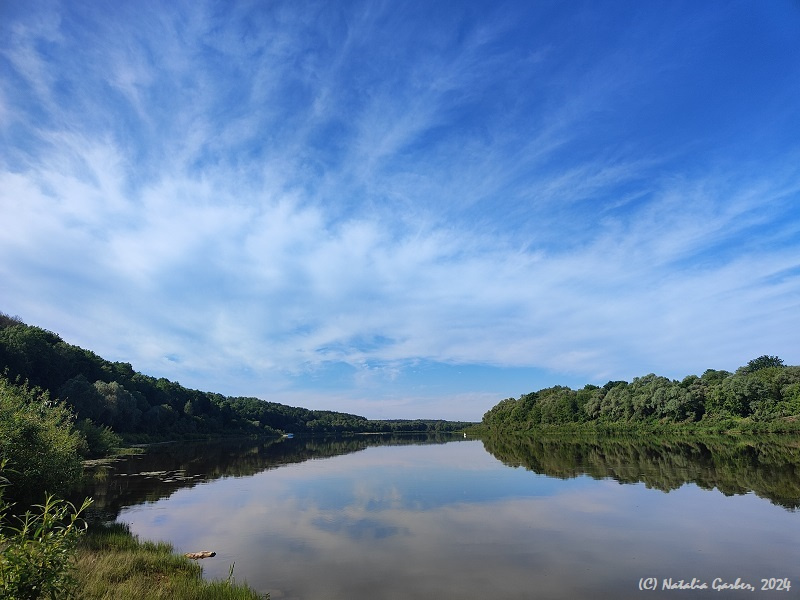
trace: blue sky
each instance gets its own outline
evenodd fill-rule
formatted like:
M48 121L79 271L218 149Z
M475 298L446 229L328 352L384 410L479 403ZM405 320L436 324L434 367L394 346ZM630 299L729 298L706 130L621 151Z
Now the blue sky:
M194 388L382 417L478 418L499 400L556 384L579 386L654 373L676 378L713 368L733 370L760 354L777 354L790 364L800 364L800 7L791 0L731 2L201 2L0 2L0 310L57 332L66 340L155 376L164 376Z

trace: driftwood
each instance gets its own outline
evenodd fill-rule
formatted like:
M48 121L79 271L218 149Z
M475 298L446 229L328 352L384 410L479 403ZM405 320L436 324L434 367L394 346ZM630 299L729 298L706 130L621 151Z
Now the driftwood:
M201 551L199 552L186 553L185 556L190 559L194 560L207 558L216 556L216 552L210 551Z

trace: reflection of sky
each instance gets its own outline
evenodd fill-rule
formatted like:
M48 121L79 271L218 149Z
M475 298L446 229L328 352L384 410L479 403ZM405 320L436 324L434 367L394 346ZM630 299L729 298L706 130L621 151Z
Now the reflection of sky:
M125 510L120 517L144 538L168 539L181 551L215 550L219 556L203 563L208 577L224 578L235 561L235 576L272 595L272 599L523 598L639 597L639 577L701 578L728 577L796 577L800 559L800 516L749 495L730 498L689 485L668 494L644 487L582 477L563 481L504 466L485 452L480 442L435 446L380 447L349 455L302 463L240 479L223 479L176 492L171 498Z
M298 482L285 492L302 504L312 502L322 509L332 509L355 505L370 511L399 506L417 510L434 508L460 501L488 502L511 496L542 496L563 492L565 485L570 488L591 486L582 477L565 482L529 473L523 478L511 468L497 469L497 461L475 444L469 444L469 451L462 447L464 443L448 445L434 461L428 446L412 446L405 451L402 459L393 458L396 450L389 446L369 449L363 453L332 462L326 462L318 475ZM456 469L451 461L458 461Z

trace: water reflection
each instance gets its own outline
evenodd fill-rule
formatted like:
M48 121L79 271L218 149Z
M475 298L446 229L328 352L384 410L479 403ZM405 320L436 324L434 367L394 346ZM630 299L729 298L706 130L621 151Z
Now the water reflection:
M796 439L783 437L739 438L724 437L643 439L609 438L580 439L508 437L486 437L484 444L487 451L509 466L520 467L553 477L567 478L585 474L597 479L610 478L623 483L643 482L649 487L667 492L691 482L704 489L717 489L727 495L753 493L787 509L796 510L800 505L800 443Z
M637 451L625 443L522 443L497 440L477 441L444 444L380 446L369 440L366 446L304 445L312 441L298 440L298 455L286 454L287 462L269 460L291 448L283 443L241 447L252 475L228 477L222 468L217 479L194 480L157 501L123 508L118 516L142 537L170 540L180 551L215 550L218 556L203 563L208 577L225 578L233 562L236 576L277 599L514 598L639 598L638 580L643 577L700 579L730 578L792 577L800 587L798 533L799 514L749 494L731 496L705 489L716 481L728 486L726 471L739 461L747 474L752 451L714 453L717 446L705 444L712 457L693 462L693 452L683 447L676 453L658 449L664 444L646 445ZM787 501L791 484L775 482L782 458L794 456L795 450L756 448L757 464L776 466L762 475ZM245 472L230 449L212 455L229 457L231 474ZM167 465L191 473L192 458ZM743 475L738 481L761 481L757 476ZM306 460L330 452L328 460ZM302 463L291 458L306 454Z
M375 435L328 438L281 438L261 440L239 439L200 443L169 443L152 445L143 449L143 453L100 462L87 467L82 485L70 495L75 500L90 496L95 500L91 510L99 519L114 520L122 508L168 497L178 490L223 477L247 477L263 471L286 465L362 451L370 446L433 444L440 444L457 439L454 434L439 434Z

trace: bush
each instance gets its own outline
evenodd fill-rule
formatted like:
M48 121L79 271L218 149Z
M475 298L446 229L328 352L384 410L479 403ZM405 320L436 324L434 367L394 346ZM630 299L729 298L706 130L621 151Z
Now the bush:
M5 475L8 481L6 496L24 508L41 499L45 492L60 494L79 479L82 469L78 449L85 443L80 434L72 429L73 416L70 410L62 403L51 401L47 393L24 385L15 385L0 375L0 460L8 461L8 468Z
M119 448L122 444L122 438L111 430L109 426L98 426L89 419L83 419L75 424L75 429L82 434L85 441L79 448L81 454L86 457L91 458L103 457L109 455L112 450Z
M73 574L73 556L79 538L86 529L86 523L79 517L92 501L87 499L78 510L71 503L56 499L51 495L47 495L43 504L37 505L20 517L9 516L11 505L4 500L3 493L7 484L6 480L0 483L0 576L0 597L21 600L36 600L40 598L67 598L73 595L76 583ZM0 466L1 471L5 465L4 461Z

